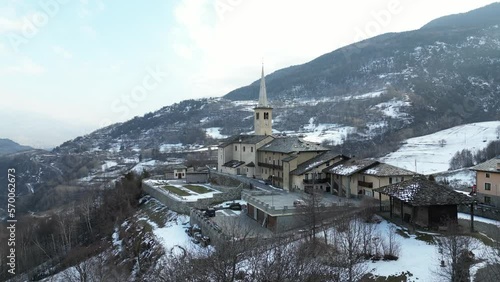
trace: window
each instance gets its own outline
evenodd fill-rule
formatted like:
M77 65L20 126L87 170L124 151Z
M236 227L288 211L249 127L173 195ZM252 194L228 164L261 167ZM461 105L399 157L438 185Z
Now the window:
M243 152L247 151L246 150L245 146L243 146Z
M392 184L393 182L393 181L392 177L389 177L389 184Z
M491 189L491 183L485 183L485 187L484 185L486 191L490 191Z
M484 203L487 204L491 204L491 197L487 196L485 196L484 199Z
M235 146L235 151L237 151L237 146Z
M259 113L257 111L256 116L257 121L259 118Z
M253 147L251 147L251 152L253 152Z
M264 112L264 118L265 120L269 119L269 113L268 112Z
M486 173L486 178L490 178L490 174L488 173Z
M268 172L266 168L265 173L266 175Z

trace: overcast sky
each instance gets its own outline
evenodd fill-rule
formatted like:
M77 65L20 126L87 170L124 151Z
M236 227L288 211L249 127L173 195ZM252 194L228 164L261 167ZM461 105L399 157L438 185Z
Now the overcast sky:
M23 144L44 148L58 145L65 141L90 132L104 125L129 119L185 99L221 96L234 89L249 84L259 78L262 58L267 73L292 65L301 64L348 44L384 33L418 29L432 19L445 15L464 12L495 2L486 0L419 0L362 0L342 1L320 0L191 0L175 1L155 0L145 1L97 0L0 0L0 138L9 138Z

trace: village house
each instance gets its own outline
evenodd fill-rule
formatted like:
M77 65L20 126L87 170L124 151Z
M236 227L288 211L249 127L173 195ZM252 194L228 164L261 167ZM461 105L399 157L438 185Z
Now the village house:
M331 193L331 188L330 179L326 173L322 171L327 167L328 167L340 161L348 159L348 157L339 154L332 151L326 151L299 165L295 169L290 172L291 190L296 190L308 192L315 191L321 191Z
M386 186L391 184L395 184L405 180L409 179L418 173L411 171L394 166L384 163L379 163L367 169L361 171L358 176L358 187L362 192L363 195L373 197L377 199L382 198L382 200L388 200L388 197L385 195L379 195L379 193L373 190L375 189Z
M358 181L361 171L371 168L379 164L378 161L366 159L355 159L354 158L337 162L322 170L327 174L331 185L331 193L335 195L348 198L363 194L363 189L361 188L364 183Z
M471 169L476 172L476 197L479 202L497 207L500 207L500 156L498 156L485 162L477 165Z
M389 201L383 201L380 198L380 206L384 202L389 204L389 209L391 218L395 215L400 217L403 222L414 224L421 227L434 227L447 226L448 224L457 222L457 215L458 205L473 205L473 199L470 197L445 186L438 184L434 181L429 180L425 176L419 175L407 180L380 188L373 190L389 197Z
M356 159L343 159L322 170L326 174L332 189L332 194L348 198L366 196L378 199L379 195L374 189L403 181L415 175L417 173L377 161L369 159ZM382 195L383 200L389 199Z

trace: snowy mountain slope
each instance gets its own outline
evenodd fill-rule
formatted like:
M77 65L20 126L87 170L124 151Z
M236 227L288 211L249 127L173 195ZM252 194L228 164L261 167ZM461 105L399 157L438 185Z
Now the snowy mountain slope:
M475 123L457 126L431 134L424 136L408 139L404 145L398 150L380 159L384 162L411 170L415 170L415 161L417 166L417 172L427 174L440 172L448 170L450 160L456 152L467 148L473 152L485 148L489 142L499 139L497 129L500 125L500 121L493 121L489 122Z

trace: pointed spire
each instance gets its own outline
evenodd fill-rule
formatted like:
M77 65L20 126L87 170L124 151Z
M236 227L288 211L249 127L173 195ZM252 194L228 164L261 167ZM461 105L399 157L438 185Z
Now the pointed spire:
M265 82L264 69L264 65L262 62L262 70L261 79L259 96L258 107L269 107L267 99L266 87Z

